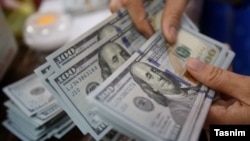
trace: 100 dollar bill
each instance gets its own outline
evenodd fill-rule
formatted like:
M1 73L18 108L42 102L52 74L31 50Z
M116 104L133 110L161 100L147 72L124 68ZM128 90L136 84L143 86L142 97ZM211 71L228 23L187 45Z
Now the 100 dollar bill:
M80 130L83 134L87 134L89 129L88 124L87 126L86 122L81 122L80 117L75 113L76 111L69 108L68 104L62 99L56 90L52 85L48 78L55 73L55 72L51 65L47 62L45 63L36 69L35 68L35 72L39 77L44 86L45 86L57 100L58 103L69 116L74 122L76 125Z
M46 89L40 82L38 76L37 78L36 74L32 74L16 82L11 84L4 87L3 90L8 97L28 116L31 116L43 110L49 106L53 105L57 102L54 98Z
M144 37L136 31L135 27L132 25L132 21L130 21L131 25L119 34L112 36L101 41L95 44L84 52L77 58L64 66L63 65L63 69L58 70L56 74L48 78L53 86L58 92L60 96L63 100L67 102L71 109L77 111L81 118L80 121L88 123L91 128L89 132L96 138L101 136L112 128L106 124L94 111L94 107L87 102L85 97L99 85L121 65L137 50L142 46L145 41ZM77 71L77 74L71 76L72 71ZM84 91L79 91L80 87L84 87Z
M128 44L134 42L130 40L135 40L135 37L139 35L134 35L137 31L135 33L131 30L130 30L132 25L133 26L132 22L128 13L125 9L122 10L112 15L106 19L101 23L97 25L90 30L73 41L65 45L59 49L54 52L50 55L46 57L47 61L50 62L53 68L60 68L64 66L68 63L76 58L86 51L87 49L92 47L93 46L97 43L102 41L103 39L113 37L116 35L119 36L128 30L132 32L126 36L122 36L124 37L119 40L128 47L130 47L134 45L132 44ZM141 42L146 41L141 38L141 41L138 39L136 40Z
M132 56L112 75L93 92L88 96L89 100L95 104L100 112L97 112L106 118L112 120L114 123L124 127L143 139L152 140L163 140L167 139L172 140L177 140L178 137L185 133L190 121L193 119L193 113L197 115L205 96L206 89L185 78L184 74L179 74L169 68L174 68L173 62L171 62L169 58L177 52L166 51L166 44L163 35L159 31L149 40L148 40L138 52ZM225 55L226 49L223 45L215 42L208 42L211 41L203 36L193 36L197 33L192 34L182 29L178 35L178 42L186 42L184 44L187 50L191 51L185 58L179 56L179 61L191 56L204 60L208 54L209 48L214 47L213 43L217 45L217 50L218 55L214 56L214 61L209 63L214 64L220 62L221 56ZM205 47L200 53L192 52L195 47L197 49ZM188 44L192 38L192 44ZM174 49L179 48L176 45Z
M69 110L79 113L71 115L79 118L78 123L86 123L90 125L88 129L89 129L91 135L98 139L101 132L97 134L97 128L106 129L106 127L96 114L91 110L93 106L89 107L85 97L99 85L130 57L135 51L139 49L146 40L135 29L126 10L122 10L115 14L72 42L64 46L46 58L49 64L55 68L56 74L49 76L46 83L56 91L57 98L65 102ZM159 15L158 13L162 10L162 4L158 1L154 1L154 6L152 3L147 9L149 14L157 17L152 19L159 19ZM197 48L191 48L192 54L193 56L201 55L198 53L193 53ZM78 74L71 76L72 72L77 70ZM181 69L184 70L180 73L181 75L186 71L182 67ZM81 131L87 126L83 127L80 127ZM213 60L218 54L215 54L215 57L211 57ZM216 53L220 52L220 50L215 50ZM157 9L154 7L159 7L160 4L161 7ZM79 90L80 86L84 89ZM183 62L178 64L183 64Z
M42 126L49 122L52 119L59 115L63 114L62 110L60 106L56 104L47 107L47 108L40 112L30 117L23 113L13 102L9 100L3 104L10 110L14 112L18 115L24 119L28 120L33 126L37 128Z
M68 45L64 47L60 50L54 53L48 57L48 63L54 68L57 73L49 77L49 82L51 82L53 88L55 88L58 93L61 100L66 101L66 105L68 105L69 109L78 113L73 115L79 117L77 122L86 123L88 126L89 132L95 139L99 139L109 131L110 129L93 111L91 107L93 107L86 102L85 96L96 87L114 71L118 67L129 58L131 54L138 50L141 46L146 40L142 35L138 33L133 24L126 10L121 10L121 11L111 16L112 17L106 20L109 22L104 22L100 25L98 25L99 29L93 29L93 32L84 37L83 36L78 39L80 41L73 42L74 45ZM79 75L73 78L75 80L68 80L67 74L71 71L71 68L76 68L80 71ZM52 77L57 77L60 79L62 78L69 86L66 87L64 86L56 80L56 83L53 83ZM77 88L81 86L86 87L86 91L84 91L80 95ZM94 79L95 83L87 83L90 79ZM66 55L65 57L65 52L69 53L70 51L70 56ZM92 59L100 59L97 61L91 62L94 60ZM107 63L112 61L112 65ZM86 126L82 126L81 128L86 128ZM89 77L92 73L94 76ZM98 72L101 70L103 72ZM71 88L69 87L74 86Z

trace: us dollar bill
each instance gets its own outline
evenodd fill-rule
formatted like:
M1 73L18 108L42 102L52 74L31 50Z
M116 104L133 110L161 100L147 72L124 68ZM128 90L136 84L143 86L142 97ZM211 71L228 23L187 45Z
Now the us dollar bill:
M39 79L36 75L37 74L32 74L30 75L25 77L20 80L8 85L3 88L3 90L8 97L28 116L31 116L42 111L44 109L56 103L56 101L54 97L50 94L42 84Z
M25 135L25 134L21 132L20 128L19 128L9 120L7 119L3 121L2 124L5 128L6 128L16 136L20 139L23 140L28 140L26 141L32 140L30 138ZM37 140L36 138L35 140ZM43 140L45 140L44 138Z
M198 140L199 136L200 136L201 130L203 126L209 109L213 99L214 99L215 93L215 91L211 89L208 89L207 93L206 91L206 95L204 101L203 101L201 106L202 106L198 112L198 116L193 118L193 124L188 127L194 129L192 130L188 130L188 132L186 132L186 136L184 137L183 138L191 140ZM228 49L226 52L226 53L222 60L217 63L220 64L216 66L220 68L223 69L227 69L229 68L232 61L235 55L235 53L231 50ZM215 99L217 99L216 97Z
M207 115L208 112L211 104L213 100L215 95L215 91L211 89L210 88L206 95L206 97L202 105L202 107L198 114L199 114L195 123L192 131L189 135L190 140L198 140L200 135L200 129L203 127L205 119L206 119ZM220 68L225 69L225 70L229 68L234 57L235 57L235 53L231 50L228 50L225 56L225 58L223 62L220 66Z
M195 140L199 140L200 135L201 131L202 127L203 128L205 120L207 116L207 114L211 105L212 101L213 98L215 93L214 91L210 89L207 93L201 108L198 114L197 119L195 119L196 122L194 124L192 128L192 131L189 133L190 134L186 136L186 139L191 140L189 141Z
M133 24L128 13L125 9L124 9L114 14L113 14L102 22L94 27L84 34L79 37L75 40L74 41L67 44L61 48L57 50L47 57L46 58L51 64L53 68L60 68L62 67L72 60L73 60L79 56L83 53L89 48L93 46L97 43L102 41L103 39L112 37L116 38L118 38L114 36L120 36L120 34L124 34L124 32L128 32L121 38L120 39L119 43L120 42L126 46L128 48L133 47L136 42L145 42L145 38L141 37L136 39L134 38L139 36L138 35L136 30L133 26ZM128 44L130 43L135 43L133 44ZM134 30L131 29L134 28Z
M104 125L96 114L90 110L93 107L88 108L88 104L86 104L86 95L92 91L108 77L136 51L147 41L135 29L126 10L123 9L110 17L103 22L92 29L72 42L67 44L47 57L48 64L52 67L55 68L53 74L56 70L57 73L50 76L44 79L46 81L46 85L53 89L56 94L58 99L64 103L69 111L75 111L79 114L68 114L72 117L78 117L78 125L84 125L81 123L94 124L89 127L90 132L94 137L98 138L98 136L93 129ZM155 13L153 15L158 15L159 11L163 8L159 1L154 1L158 4L152 4L146 8L148 13ZM72 68L76 68L79 72L77 76L71 77L66 76L71 72ZM86 119L85 114L91 111L89 115L94 115L91 117ZM78 88L83 86L85 90L80 92ZM80 129L85 129L89 126L81 126ZM60 78L60 84L58 80L52 80L57 77ZM122 49L117 50L117 46L121 46ZM113 63L113 65L108 64L107 61ZM161 8L156 9L160 4ZM72 89L68 87L64 86L69 85ZM195 51L195 47L191 49ZM119 54L115 56L116 52ZM72 94L71 97L67 95ZM156 19L155 17L150 19ZM83 96L77 96L81 94ZM91 83L93 81L96 83ZM193 53L194 57L195 53ZM64 81L63 84L61 82ZM97 58L99 59L92 59Z
M116 14L115 17L110 17L113 18L112 20L108 19L109 24L108 22L102 29L93 29L94 33L86 37L81 37L79 43L75 44L75 41L73 46L69 45L69 47L71 47L68 51L72 51L77 54L71 58L70 56L69 58L64 60L65 63L61 63L64 65L71 61L75 58L79 57L84 56L83 53L88 53L84 50L88 49L92 49L89 47L97 43L96 39L105 39L106 36L110 38L111 36L106 35L111 33L112 36L112 31L116 32L120 32L117 34L118 33L113 33L114 39L109 39L112 40L117 39L116 41L119 42L123 43L126 47L130 48L135 49L135 50L139 48L134 48L133 46L139 47L136 42L138 42L138 44L143 43L145 42L145 38L143 36L139 37L139 35L136 30L133 26L131 20L128 20L129 17L126 11L121 11ZM81 131L85 130L84 129L84 128L88 128L89 132L95 139L99 139L104 135L107 133L110 128L109 126L107 129L107 125L97 118L95 118L95 114L88 112L89 116L90 117L92 116L93 118L88 118L86 119L85 115L79 115L82 117L78 120L77 120L80 126ZM72 108L74 105L68 102L66 102L67 104L71 106L67 106L70 107L70 111L78 111ZM55 65L49 61L52 66L56 68L61 67L59 63L54 63ZM119 25L119 29L114 27L111 23L114 23ZM120 33L123 37L118 39L115 37L116 36L120 37ZM79 114L71 114L75 117L78 117ZM92 40L88 40L92 37L94 37L95 38ZM73 47L77 47L73 49L72 47ZM64 101L68 101L64 99L63 101ZM64 53L63 53L64 56L66 54ZM114 45L116 46L115 42ZM68 47L67 45L66 48ZM85 124L82 123L87 123Z
M70 109L66 101L63 100L60 96L57 91L52 85L48 78L55 73L55 72L51 65L47 62L46 62L34 70L35 72L39 77L39 78L43 84L51 93L57 100L58 103L68 115L73 121L80 130L84 135L88 133L89 128L86 122L81 122L80 117L77 115L75 110Z
M94 137L101 137L102 135L112 128L105 122L100 119L93 110L93 106L88 104L85 97L110 75L121 65L137 50L145 43L146 39L140 34L137 31L133 25L131 19L126 19L127 24L130 20L130 25L124 30L112 37L112 36L105 38L101 41L96 43L90 48L87 49L83 52L75 59L69 63L65 64L62 68L57 70L57 73L48 78L53 86L58 92L61 98L62 98L70 105L70 109L74 109L81 117L82 122L87 122L91 128L89 132ZM77 69L76 70L78 75L68 76L69 73L74 73L70 71ZM80 92L79 88L83 86L85 90Z
M58 130L57 128L57 131L53 136L58 139L60 139L64 136L74 128L75 128L75 125L72 120L67 121L70 123L63 125L65 126L61 126Z
M154 30L156 31L160 29L162 24L161 25L163 11L165 6L165 0L154 0L150 2L148 1L144 2L145 7L147 14L147 18L151 24ZM188 16L186 13L183 13L181 21L181 25L179 25L183 28L186 28L191 29L197 31L199 31L198 27L196 26Z
M165 45L165 48L159 48L155 47L153 50L154 53L149 57L149 60L157 65L161 65L161 67L166 68L172 73L176 74L177 75L183 79L188 81L195 85L195 84L199 83L194 79L192 78L186 70L185 63L185 59L189 57L191 57L199 59L206 63L216 65L214 66L219 66L224 59L224 57L227 51L226 45L205 36L197 32L195 32L189 29L182 28L179 32L178 35L176 43L173 45L171 45L166 42L159 42L163 44L161 46ZM160 62L165 62L161 64L157 64Z
M65 45L48 56L46 58L53 68L57 69L62 67L69 63L73 60L81 56L82 53L89 48L99 42L101 42L106 38L110 38L120 34L122 34L128 30L131 32L121 38L121 42L127 46L127 48L131 47L135 49L134 44L140 44L145 43L146 39L141 37L135 40L135 37L139 37L138 32L130 29L132 25L134 29L134 25L126 9L121 9L121 10L113 14L102 22L94 27L71 42ZM144 4L148 17L147 17L156 32L160 28L160 24L162 13L164 6L164 1L155 0L153 1L145 1ZM181 26L197 30L192 23L188 17L184 13ZM129 43L135 43L130 45Z
M183 30L179 32L177 45L181 42L184 42L185 47L192 52L185 57L181 55L179 56L175 50L174 52L166 50L166 43L164 37L159 30L158 32L142 46L138 52L132 56L113 74L92 93L88 95L88 99L95 104L100 112L99 113L107 119L112 119L114 123L122 126L143 139L150 140L176 140L187 131L188 121L192 121L193 115L190 113L197 113L201 106L199 106L204 99L207 89L203 89L202 85L193 83L193 81L185 78L185 74L180 74L173 70L174 66L170 59L171 55L179 57L179 60L183 60L186 58L191 56L205 61L208 54L209 49L215 47L218 54L208 63L213 64L217 64L222 57L221 56L225 55L226 49L223 45L217 42L210 42L210 39L200 36L194 36L198 34ZM205 49L200 50L198 49L205 47ZM192 53L193 48L197 47ZM198 54L195 50L199 50L199 52ZM181 35L185 32L185 36ZM188 42L192 42L192 44L188 44ZM176 45L174 49L178 48Z
M31 141L29 140L36 141L37 140L41 141L49 138L56 133L58 128L66 122L70 120L69 117L65 116L61 118L56 120L57 121L53 123L48 126L47 126L43 128L37 128L33 129L26 125L29 125L24 123L26 122L22 122L17 116L11 117L12 115L8 113L8 120L5 121L9 121L12 125L10 126L15 129L15 130L10 129L9 126L6 126L7 129L11 131L11 132L17 136L22 140L24 140ZM22 136L20 138L19 134L21 134L27 138L28 139L23 139ZM4 126L6 125L3 122Z
M11 110L24 119L27 119L33 126L37 128L42 126L49 122L52 119L61 114L62 114L62 110L60 106L56 104L50 106L46 109L30 117L23 113L17 105L13 102L9 100L4 103L4 104L7 108Z
M225 62L224 60L221 66L222 69L229 69L232 62L235 56L235 54L232 50L228 49L228 51L226 53L225 58Z

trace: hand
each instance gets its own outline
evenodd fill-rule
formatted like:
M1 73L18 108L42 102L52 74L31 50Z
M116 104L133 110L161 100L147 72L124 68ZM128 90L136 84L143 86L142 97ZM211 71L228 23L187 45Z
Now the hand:
M168 42L171 44L175 43L177 34L177 31L179 27L182 15L183 12L189 0L167 0L167 4L165 6L162 18L162 29L165 36ZM142 0L111 0L110 7L111 12L114 12L118 10L123 7L127 8L135 25L139 32L141 32L144 36L148 38L153 35L154 31L151 25L147 19L145 9L144 9Z
M119 10L120 8L125 7L126 7L136 27L139 32L143 34L146 38L148 38L153 35L154 31L152 26L147 19L146 13L144 8L142 0L111 0L110 4L110 8L111 12L115 12Z
M162 17L162 24L161 26L164 34L167 40L170 44L172 44L176 42L177 32L178 28L179 28L182 16L183 13L185 9L187 4L188 4L189 0L167 0Z
M186 61L186 65L189 72L192 76L205 85L212 89L223 93L225 97L220 98L222 99L217 100L212 104L207 117L206 121L207 125L212 124L250 124L250 77L241 75L228 71L217 68L210 65L205 64L197 60L189 57Z

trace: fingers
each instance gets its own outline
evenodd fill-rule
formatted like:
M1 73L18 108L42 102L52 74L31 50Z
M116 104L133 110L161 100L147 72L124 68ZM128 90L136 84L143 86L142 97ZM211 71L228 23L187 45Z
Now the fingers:
M169 0L165 1L167 2L165 7L164 9L162 21L162 26L163 32L168 42L171 44L175 43L177 34L177 30L178 30L180 24L183 11L184 11L187 4L189 0Z
M213 103L208 113L208 115L206 121L206 126L210 125L211 124L249 124L250 122L249 117L250 119L250 110L249 106L236 100L229 100L227 101L223 101L224 105L221 103Z
M146 38L148 38L153 35L154 31L152 26L147 19L147 17L143 4L142 0L111 0L110 4L110 8L111 12L114 12L118 10L123 7L123 6L127 8L132 19L135 25L139 32L143 34ZM178 29L181 21L182 14L189 0L167 0L167 2L164 9L162 21L162 25L163 32L168 42L171 44L175 43Z
M241 101L249 105L250 105L250 77L237 74L217 68L211 65L206 64L201 62L196 59L192 58L188 58L186 61L186 65L189 72L193 77L205 85L213 89L221 92Z
M154 34L154 31L152 26L147 19L147 17L143 4L142 0L112 0L110 6L111 11L114 11L112 12L119 10L122 6L126 7L138 31L142 34L147 38L148 38Z
M109 6L110 11L113 13L117 11L123 7L122 0L111 0Z

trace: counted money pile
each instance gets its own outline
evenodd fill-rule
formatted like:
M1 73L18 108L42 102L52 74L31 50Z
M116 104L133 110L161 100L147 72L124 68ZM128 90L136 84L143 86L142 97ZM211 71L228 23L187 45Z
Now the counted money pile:
M3 88L4 92L10 99L3 104L7 107L7 119L3 123L4 126L15 135L22 140L29 141L42 141L50 138L53 136L59 139L63 137L67 133L75 126L73 122L69 117L57 103L55 98L50 94L42 84L35 73L28 76Z
M57 100L60 105L70 117L83 134L89 134L97 140L102 140L105 135L109 135L113 131L126 135L128 140L197 140L201 130L207 113L214 95L214 91L209 89L198 82L194 79L186 72L185 63L185 59L189 57L197 58L206 63L225 69L229 66L235 54L227 48L227 46L198 32L198 30L185 14L183 19L181 27L178 33L177 44L170 46L165 39L160 28L160 21L164 4L162 0L155 0L153 1L145 1L144 5L149 19L156 32L149 40L145 39L136 29L126 9L122 9L74 40L68 43L46 57L47 62L38 67L35 72L39 77L43 84ZM119 140L116 135L115 140Z

